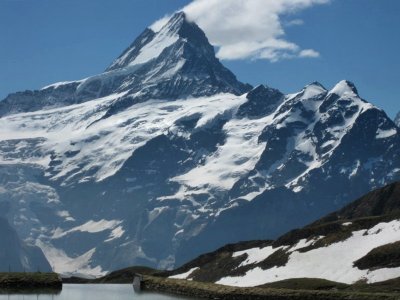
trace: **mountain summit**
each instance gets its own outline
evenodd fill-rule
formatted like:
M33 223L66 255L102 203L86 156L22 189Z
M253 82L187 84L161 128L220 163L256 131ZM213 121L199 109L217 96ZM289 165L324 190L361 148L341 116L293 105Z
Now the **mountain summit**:
M177 45L174 49L177 50L182 47L190 47L203 59L208 60L213 59L214 51L203 31L194 23L188 21L184 12L180 12L175 14L160 30L155 32L152 28L147 28L110 66L106 71L108 71L141 65L159 57L166 48ZM172 57L180 59L185 54L181 51L176 51Z
M134 70L135 77L126 86L140 93L148 98L176 99L177 97L200 96L208 96L219 93L231 93L239 95L252 88L240 83L232 73L222 65L215 56L215 52L204 33L196 24L188 21L184 13L176 13L157 33L150 29L146 29L122 55L113 62L106 72Z

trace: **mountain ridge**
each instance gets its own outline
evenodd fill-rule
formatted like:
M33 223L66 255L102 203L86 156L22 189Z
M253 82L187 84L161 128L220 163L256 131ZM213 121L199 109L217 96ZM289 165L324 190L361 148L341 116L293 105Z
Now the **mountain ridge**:
M240 200L246 197L241 188L253 197L251 202L243 201L244 205L225 211L214 224L212 223L181 251L186 252L198 245L208 245L213 236L218 236L215 243L220 243L220 238L227 238L223 244L233 241L236 234L247 239L262 239L262 228L278 228L272 237L282 234L282 227L286 230L304 225L303 220L306 219L310 222L319 217L311 212L315 211L327 213L346 198L357 198L362 192L355 192L357 181L372 182L376 179L368 179L371 175L366 167L359 167L369 162L372 157L382 155L389 150L388 155L398 160L398 154L394 147L390 145L393 138L397 140L397 130L391 120L379 109L357 97L358 101L352 102L345 98L352 94L352 88L346 89L347 83L343 81L330 91L338 91L340 95L310 85L301 92L291 96L278 110L275 123L267 125L259 137L269 145L261 156L253 171L249 175L248 179L244 178L237 182L230 192L231 198ZM346 121L351 120L338 132L329 128ZM249 226L240 226L246 217L255 221ZM316 118L304 108L313 106ZM256 180L264 183L256 185L256 190L249 189ZM343 156L348 161L353 160L350 166L344 167ZM318 201L304 201L304 191L307 198L318 199ZM342 190L343 195L338 197L338 191L344 185L348 186ZM231 228L238 228L240 233L235 232L230 237ZM181 264L188 258L180 252ZM211 248L202 248L197 253L206 252ZM302 114L312 122L304 122ZM271 170L269 177L265 176L266 170ZM374 146L377 142L389 145ZM285 120L290 120L289 126L285 125ZM363 156L356 150L363 149ZM265 211L265 215L260 215L259 211ZM399 164L390 161L388 165ZM391 174L386 173L379 180ZM337 179L342 178L338 187ZM324 205L332 206L328 210ZM281 167L288 168L287 172ZM268 128L273 129L270 134ZM290 136L294 134L294 141ZM253 234L260 231L259 235ZM391 177L387 181L393 181ZM353 195L349 193L351 188ZM346 94L347 89L351 92ZM291 112L288 116L287 111Z

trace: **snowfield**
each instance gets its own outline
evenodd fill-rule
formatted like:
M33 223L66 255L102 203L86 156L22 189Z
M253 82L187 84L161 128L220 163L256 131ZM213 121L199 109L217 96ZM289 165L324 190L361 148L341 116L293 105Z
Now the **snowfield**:
M206 159L205 163L191 170L187 173L174 178L171 180L181 183L190 188L197 189L212 186L225 190L231 189L235 182L254 168L265 148L266 144L258 141L259 136L266 125L271 123L272 115L258 120L250 120L246 118L241 119L233 118L225 124L223 129L226 133L227 137L225 143L217 148L219 149Z
M305 122L297 111L286 111L277 114L281 109L291 103L301 103L307 110L316 111L316 115L314 119L303 132L296 136L284 159L288 159L291 151L298 151L310 157L305 163L308 168L285 185L297 191L302 190L298 186L299 180L305 176L312 170L322 166L361 114L374 107L355 96L351 99L359 110L336 129L332 127L328 133L332 138L323 145L330 145L329 151L317 155L315 140L309 133L317 123L322 122L328 118L330 112L319 114L318 109L323 103L322 99L314 99L328 91L311 84L300 93L288 96L283 104L273 113L258 119L239 118L234 116L239 106L247 101L246 95L219 94L211 97L193 98L171 101L151 100L137 104L107 118L103 118L110 106L125 96L125 92L66 107L12 115L0 119L0 141L19 141L12 156L8 153L0 153L0 164L35 163L46 169L47 175L51 180L62 181L63 186L75 182L101 181L115 174L135 151L157 136L176 131L176 124L183 119L199 116L195 130L206 128L219 119L227 117L228 121L223 127L226 137L224 144L218 146L218 150L206 157L204 163L170 180L180 183L182 187L178 194L165 197L159 199L178 198L182 199L193 193L208 192L209 189L228 190L241 178L255 167L265 149L266 143L259 140L260 135L268 125L274 125L279 129L296 122ZM328 93L338 91L346 96L351 94L343 88L345 83L341 82ZM387 138L397 133L396 129L377 133L377 138ZM61 159L61 165L50 166L52 156ZM39 140L33 150L31 144L25 141ZM21 155L17 152L31 152L35 155ZM260 187L260 192L254 192L253 198L267 187ZM251 200L249 196L242 199Z
M174 130L175 124L178 120L195 115L201 115L196 126L197 130L207 125L219 116L233 111L247 99L228 94L223 94L210 97L186 99L172 102L155 100L135 105L122 112L102 120L110 104L122 97L125 93L113 95L76 105L55 109L13 115L0 119L0 141L25 140L44 138L35 150L44 153L42 157L14 155L17 158L9 158L4 153L1 157L1 163L15 164L20 163L37 163L46 169L51 180L62 180L64 185L77 180L84 182L90 180L100 181L115 174L129 157L139 148L155 137ZM63 159L61 164L53 168L49 166L51 154ZM85 172L96 171L92 178L86 176ZM235 166L235 161L225 163L219 169L228 165ZM22 151L26 148L22 145L15 151ZM243 135L247 132L241 131Z
M300 241L301 247L296 246L288 251L291 251L288 263L282 267L274 267L267 270L263 270L258 267L247 272L244 276L238 277L226 277L221 279L215 283L234 286L249 287L292 278L320 278L343 283L351 284L361 280L365 280L369 283L378 282L400 277L400 268L386 268L374 270L361 270L353 266L353 263L364 256L373 249L377 247L395 242L400 241L400 220L395 220L387 223L381 223L368 230L354 231L351 237L343 241L302 253L295 250L305 247L314 241L307 243ZM250 257L246 260L246 264L262 261L280 248L277 248L272 251L270 246L262 249L251 249L234 254L233 256L247 253Z

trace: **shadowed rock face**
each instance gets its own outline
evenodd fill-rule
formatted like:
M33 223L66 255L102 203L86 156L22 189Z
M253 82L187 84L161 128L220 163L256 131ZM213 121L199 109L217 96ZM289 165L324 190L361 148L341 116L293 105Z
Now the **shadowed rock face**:
M395 120L394 121L397 126L400 127L400 111L396 116Z
M263 85L261 85L248 92L247 97L248 101L239 107L237 115L241 117L255 118L268 115L274 112L277 108L284 100L284 95L278 90L267 87Z
M0 215L8 220L23 240L40 246L57 272L98 276L108 271L132 265L142 265L163 268L176 266L202 253L229 243L245 240L275 238L288 230L301 226L343 206L364 193L400 178L399 156L400 138L398 127L379 109L359 97L353 83L343 80L329 91L316 81L294 94L286 95L275 89L262 85L253 89L237 80L218 60L205 35L197 25L187 21L184 14L175 14L158 33L147 28L104 73L74 82L53 84L39 91L28 91L11 95L0 103L0 205Z
M40 248L34 246L30 246L21 241L15 231L4 218L0 218L0 229L1 243L0 252L0 272L35 272L39 271L44 272L50 272L51 268Z

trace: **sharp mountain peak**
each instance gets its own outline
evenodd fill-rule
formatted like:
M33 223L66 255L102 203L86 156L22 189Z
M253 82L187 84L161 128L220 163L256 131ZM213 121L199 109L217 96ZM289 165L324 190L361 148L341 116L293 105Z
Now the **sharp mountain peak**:
M359 96L358 91L354 83L350 81L346 80L341 80L340 82L336 84L332 90L330 90L330 94L335 94L339 96Z
M143 64L155 59L167 48L177 43L185 43L190 44L202 50L203 54L210 57L214 57L215 55L213 47L209 42L204 32L198 27L196 23L188 21L188 20L184 12L178 12L171 17L159 30L152 29L151 27L146 28L124 52L106 69L106 72L118 69L126 68L132 66ZM182 55L182 52L174 54L178 54Z

